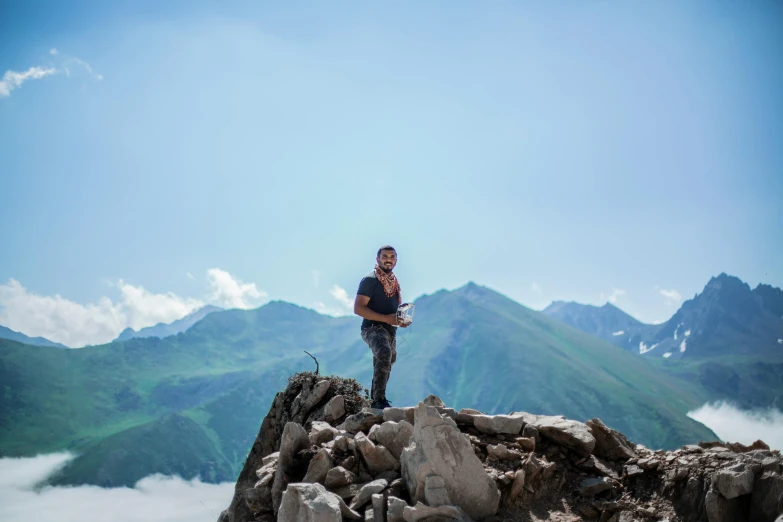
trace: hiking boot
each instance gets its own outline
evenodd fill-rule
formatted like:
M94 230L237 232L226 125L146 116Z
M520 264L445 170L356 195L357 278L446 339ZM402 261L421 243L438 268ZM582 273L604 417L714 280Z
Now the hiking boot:
M379 399L372 402L371 408L376 409L383 409L391 407L391 404L387 399L383 398L384 399Z

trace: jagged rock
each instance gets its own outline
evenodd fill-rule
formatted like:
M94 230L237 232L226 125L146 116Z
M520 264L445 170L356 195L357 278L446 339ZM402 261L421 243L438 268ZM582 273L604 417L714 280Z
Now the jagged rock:
M526 424L523 428L522 432L522 436L528 438L532 438L537 444L541 442L540 435L536 427L531 424Z
M646 459L640 459L638 462L638 466L646 470L654 470L659 467L660 463L657 459L652 458Z
M762 474L755 479L751 500L750 511L750 520L757 522L772 522L776 516L783 513L783 476L767 471Z
M479 519L495 514L499 506L500 493L496 485L484 471L482 463L475 454L470 443L455 427L450 425L434 408L420 403L415 408L414 433L409 446L402 451L402 474L413 502L423 500L427 476L434 474L443 477L450 498L472 518Z
M525 483L525 478L526 476L524 468L516 471L514 477L510 493L509 494L509 500L514 500L523 490Z
M384 422L392 421L397 422L404 420L413 426L414 422L414 407L394 407L384 409L383 412Z
M326 422L320 421L313 421L311 427L309 437L311 444L318 446L334 439L334 438L338 433L339 431Z
M541 435L584 456L589 456L592 452L596 444L596 440L593 436L588 426L580 422L564 419L557 417L547 417L541 416L536 420L535 425Z
M331 423L336 421L345 415L345 399L344 395L337 395L328 401L324 409L324 421Z
M302 521L317 522L342 522L342 513L340 508L339 497L329 492L320 484L290 483L282 496L280 507L278 513L278 522L298 522Z
M328 379L321 379L311 388L308 386L309 382L303 385L300 393L294 401L291 412L292 416L292 420L301 424L316 404L320 402L326 395L332 382Z
M415 506L405 506L403 510L403 517L406 522L417 522L425 520L455 520L461 522L472 522L470 517L458 506L442 506L434 507L428 506L418 501Z
M404 509L407 505L403 500L394 496L389 496L387 500L387 522L403 522L404 520L403 515Z
M761 463L763 471L770 471L777 474L780 470L780 464L778 459L772 457L768 457L763 459Z
M439 408L443 408L446 406L441 399L435 395L431 394L422 401L425 405L434 407Z
M357 447L365 462L370 473L374 476L386 471L394 471L400 468L400 462L382 445L376 445L361 432L356 435L355 439Z
M371 441L375 443L377 443L376 435L378 430L380 429L381 424L376 424L372 426L367 434L367 438Z
M279 509L282 496L292 476L291 470L296 464L296 456L299 451L309 448L310 444L309 438L307 433L301 425L294 422L288 422L285 426L282 435L280 446L278 463L272 490L273 508L276 513Z
M384 496L381 494L373 494L371 498L372 509L373 513L373 522L386 522L386 504Z
M634 465L626 465L624 468L625 475L628 477L633 477L645 474L644 473L644 470L638 466Z
M487 451L489 458L496 460L521 460L521 455L516 451L508 449L508 447L503 444L499 444L495 445L487 445Z
M611 480L605 477L600 478L587 478L581 481L577 492L580 496L587 497L592 497L606 490L612 489L612 484Z
M611 460L626 460L632 458L638 458L630 441L622 433L607 427L599 418L594 418L585 422L596 442L593 451L598 456Z
M747 499L737 498L731 499L727 499L717 492L711 489L705 494L705 508L708 522L748 522L748 518Z
M599 458L593 455L589 456L591 457L586 458L582 464L579 464L579 468L588 469L598 474L615 479L619 479L618 473L606 463Z
M334 464L332 457L328 450L321 448L311 460L306 475L301 481L307 483L319 483L324 484L327 474Z
M518 437L514 440L519 444L523 451L530 452L535 451L536 443L535 438L531 437Z
M483 413L478 410L473 409L469 408L462 408L457 414L456 421L461 424L474 425L474 415L483 415Z
M344 499L353 499L358 493L362 487L366 485L365 483L353 483L351 484L334 488L330 488L332 492Z
M379 425L378 429L375 433L376 440L381 444L388 449L391 454L399 461L402 451L409 441L413 433L413 425L404 420L399 422L389 421Z
M337 488L354 483L355 479L355 474L341 466L334 467L327 472L324 483L327 488Z
M358 469L355 456L351 455L345 459L340 463L340 466L345 469L354 473L358 472Z
M261 460L263 465L266 466L270 464L276 464L279 458L280 452L278 451L268 455Z
M518 435L522 429L524 423L523 416L516 414L510 415L474 415L473 420L474 426L483 433L492 434L505 434Z
M350 505L351 509L356 509L360 508L370 500L372 495L380 492L384 490L388 484L386 480L378 479L364 485L355 496Z
M741 495L744 495L752 492L754 483L754 474L749 470L745 469L744 465L741 464L731 468L718 471L713 478L713 483L721 495L727 499L732 499Z
M338 432L334 439L333 449L341 452L345 453L349 452L350 446L350 441L354 439L353 435L346 432Z
M383 416L373 413L363 411L346 418L344 425L345 425L345 431L355 434L361 431L367 433L372 426L383 422Z

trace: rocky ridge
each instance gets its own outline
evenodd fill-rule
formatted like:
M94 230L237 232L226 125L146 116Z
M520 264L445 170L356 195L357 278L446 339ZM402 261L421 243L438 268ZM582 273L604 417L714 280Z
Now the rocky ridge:
M302 373L292 376L286 389L277 395L239 475L231 505L222 512L217 522L370 520L375 521L565 521L774 522L783 512L783 456L759 440L749 447L734 443L704 442L672 451L652 450L634 443L596 418L583 423L562 417L513 412L506 415L486 415L476 410L447 408L439 398L431 395L412 407L371 410L356 380Z

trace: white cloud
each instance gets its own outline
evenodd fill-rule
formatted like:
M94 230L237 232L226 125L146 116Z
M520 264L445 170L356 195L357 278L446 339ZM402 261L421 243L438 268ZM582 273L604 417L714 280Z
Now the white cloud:
M210 298L213 301L226 308L231 308L248 309L260 305L263 300L267 297L267 293L258 289L255 283L244 283L227 272L218 268L213 268L206 271L212 291Z
M535 281L531 283L531 289L536 293L540 295L542 291L540 285Z
M668 290L666 289L658 289L659 293L666 298L666 305L670 306L678 304L682 301L682 296L677 290L673 289Z
M713 430L720 439L727 442L739 442L748 446L758 439L763 441L773 449L783 450L783 412L775 409L744 411L730 404L722 402L711 404L706 404L695 410L688 412L688 416Z
M68 77L71 74L70 67L76 65L84 69L94 79L99 81L103 80L103 76L100 74L95 72L90 65L90 64L78 58L74 57L68 57L63 63L62 68Z
M607 295L603 293L600 295L602 301L607 301L610 303L615 304L620 296L624 295L627 292L623 289L613 288L611 294Z
M349 297L345 289L337 285L333 285L330 294L344 307L351 310L353 310L354 300Z
M349 315L353 312L354 300L350 297L345 289L337 285L333 285L330 291L331 297L338 303L334 304L328 304L321 301L316 302L315 308L319 313L336 317Z
M99 81L103 79L102 75L93 70L89 63L76 57L62 55L55 47L49 50L49 56L61 58L62 62L59 66L52 64L45 66L34 66L22 72L7 70L0 81L0 97L9 97L12 91L22 86L22 84L29 80L35 80L62 73L69 77L71 76L71 67L76 66L86 71L91 78Z
M211 484L203 483L197 479L187 481L180 478L157 475L149 476L137 482L133 488L102 488L95 486L61 487L45 487L37 490L32 486L53 473L73 457L69 454L54 454L28 458L0 458L0 520L35 520L41 522L102 522L107 520L107 513L111 513L110 519L115 522L214 522L221 511L229 505L234 492L234 483Z
M43 296L30 292L12 277L7 284L0 284L0 324L33 337L40 336L73 347L109 342L127 327L137 329L163 322L167 323L181 318L204 304L202 300L180 297L172 293L155 294L139 286L133 286L121 280L115 285L120 291L121 297L116 303L107 297L101 297L96 303L80 304L56 294L52 296Z
M10 70L6 71L0 83L0 97L6 97L10 96L11 91L19 87L28 80L39 79L52 75L57 74L58 70L53 67L37 67L30 67L27 71L21 72Z

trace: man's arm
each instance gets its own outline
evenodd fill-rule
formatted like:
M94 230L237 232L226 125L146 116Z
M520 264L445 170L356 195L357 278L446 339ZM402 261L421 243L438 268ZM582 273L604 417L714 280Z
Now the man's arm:
M394 326L397 322L397 318L396 314L381 314L374 311L369 308L368 305L370 297L361 294L357 294L354 304L354 313L359 316L369 320L383 322Z

